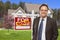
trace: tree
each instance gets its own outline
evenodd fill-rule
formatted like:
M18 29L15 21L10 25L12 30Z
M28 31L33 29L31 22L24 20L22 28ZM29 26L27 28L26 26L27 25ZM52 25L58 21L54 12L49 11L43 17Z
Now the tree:
M11 29L13 27L13 23L14 21L12 17L13 16L4 15L4 24L3 22L4 28L9 29Z
M0 1L0 19L3 15L4 10L3 12L4 9L4 5L2 1Z
M10 1L7 1L5 4L5 10L7 11L9 11L7 10L11 8L11 4Z
M60 20L60 9L58 9L58 20Z
M14 3L12 5L12 9L17 9L18 7L18 5Z
M19 3L19 7L21 7L24 11L25 9L25 13L26 11L25 2L21 2Z
M25 9L25 12L27 12L25 4L25 2L20 2L19 5L24 11Z
M54 14L53 12L53 18L57 20L57 9L53 9Z

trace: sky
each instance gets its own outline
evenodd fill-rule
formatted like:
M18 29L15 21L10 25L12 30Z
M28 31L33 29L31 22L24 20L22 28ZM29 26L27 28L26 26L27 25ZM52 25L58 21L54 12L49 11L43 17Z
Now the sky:
M35 4L44 4L44 3L48 5L50 9L51 8L54 8L52 9L58 8L56 9L60 8L60 0L8 0L12 3L20 4L18 3L21 2L22 2ZM5 3L7 0L1 0Z

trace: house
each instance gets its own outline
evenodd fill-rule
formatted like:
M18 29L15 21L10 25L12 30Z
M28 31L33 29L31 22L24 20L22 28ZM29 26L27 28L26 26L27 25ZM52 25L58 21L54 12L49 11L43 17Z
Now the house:
M25 3L25 5L27 13L31 13L34 9L34 13L36 14L39 14L39 8L40 4L37 4ZM53 17L53 13L52 9L49 8L48 12L48 16L50 16L52 18Z
M17 14L18 11L19 15L21 13L32 14L32 12L35 14L39 14L39 8L40 4L37 4L25 3L25 7L24 5L25 10L23 10L20 6L19 8L15 10L11 9L8 10L8 15L11 15L13 13ZM49 7L48 16L50 16L52 19L53 16L53 12Z
M32 21L31 22L31 26L32 26L34 18L39 16L39 8L40 4L37 4L25 3L24 10L20 7L19 8L15 10L13 9L9 9L8 12L8 19L10 15L11 17L12 15L13 20L15 17L30 17ZM48 11L48 17L49 15L52 19L53 15L53 12L50 8ZM13 24L14 24L14 23L13 22Z
M33 9L35 13L38 13L39 12L39 8L40 4L37 4L25 3L26 10L28 13L32 11Z

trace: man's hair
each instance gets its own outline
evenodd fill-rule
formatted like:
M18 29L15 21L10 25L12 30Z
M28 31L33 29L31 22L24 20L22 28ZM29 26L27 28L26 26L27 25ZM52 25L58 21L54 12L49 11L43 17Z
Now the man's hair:
M42 4L41 6L40 4L39 11L43 5L44 6L45 6L49 9L47 4Z

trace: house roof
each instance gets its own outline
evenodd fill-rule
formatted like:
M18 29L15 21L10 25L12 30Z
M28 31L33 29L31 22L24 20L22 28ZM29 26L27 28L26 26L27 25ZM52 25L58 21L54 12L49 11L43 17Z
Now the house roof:
M32 12L33 9L35 13L36 12L39 12L39 8L40 4L37 4L25 3L25 7L24 5L25 9L24 11L20 6L18 9L14 10L15 9L8 9L8 14L15 13L19 10L20 10L24 13L26 13L25 10L28 12ZM51 12L52 13L53 13L52 9L49 8Z
M32 12L30 11L34 10L34 12L39 12L39 6L42 4L37 4L25 3L25 5L27 12ZM52 9L49 8L50 12L53 13Z
M21 10L24 14L25 12L20 6L18 9L14 11L15 13L19 10Z
M39 10L39 8L40 4L37 4L25 3L25 5L27 12L31 12L33 10L36 12L40 11Z
M20 6L19 8L15 10L13 9L8 9L8 14L15 13L19 10L21 10L24 14L25 12Z
M14 12L16 10L12 9L8 9L8 14L10 14Z

